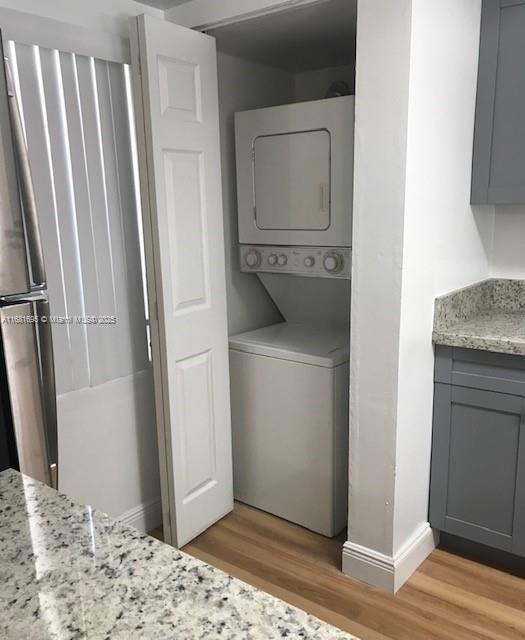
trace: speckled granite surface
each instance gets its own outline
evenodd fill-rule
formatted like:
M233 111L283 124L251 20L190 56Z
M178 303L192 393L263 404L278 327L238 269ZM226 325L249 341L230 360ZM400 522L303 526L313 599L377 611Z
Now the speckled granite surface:
M525 355L525 281L521 280L490 279L456 291L436 299L434 318L433 342L437 344L485 350L503 353Z
M350 636L287 604L239 581L171 547L111 520L107 516L72 502L64 496L14 471L0 473L0 637L5 640L91 639L132 640L146 639L269 640L278 638L324 640L349 640Z

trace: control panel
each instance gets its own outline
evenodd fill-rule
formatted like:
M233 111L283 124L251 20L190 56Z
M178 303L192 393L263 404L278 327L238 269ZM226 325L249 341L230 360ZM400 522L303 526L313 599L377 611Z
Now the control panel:
M338 247L312 247L253 245L240 245L240 255L241 271L248 272L259 272L282 273L305 276L350 279L351 269L351 249Z

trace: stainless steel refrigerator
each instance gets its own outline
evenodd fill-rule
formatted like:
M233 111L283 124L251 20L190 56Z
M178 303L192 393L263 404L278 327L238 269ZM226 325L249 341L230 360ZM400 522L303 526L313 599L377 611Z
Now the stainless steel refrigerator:
M51 329L44 263L31 175L21 118L8 61L0 50L4 65L0 64L0 332L0 471L10 467L18 469L30 476L57 488L58 477L57 414Z

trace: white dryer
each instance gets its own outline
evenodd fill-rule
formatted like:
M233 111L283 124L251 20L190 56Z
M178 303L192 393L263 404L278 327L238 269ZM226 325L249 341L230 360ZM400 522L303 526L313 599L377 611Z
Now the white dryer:
M240 112L235 114L237 186L240 243L259 245L263 244L332 247L351 247L353 191L354 96L344 96L335 98Z

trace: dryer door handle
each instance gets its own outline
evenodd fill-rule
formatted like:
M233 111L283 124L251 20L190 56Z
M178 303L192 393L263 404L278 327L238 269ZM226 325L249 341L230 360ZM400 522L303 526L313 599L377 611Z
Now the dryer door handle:
M329 184L325 182L320 184L320 212L325 214L329 212L330 200L330 191Z

